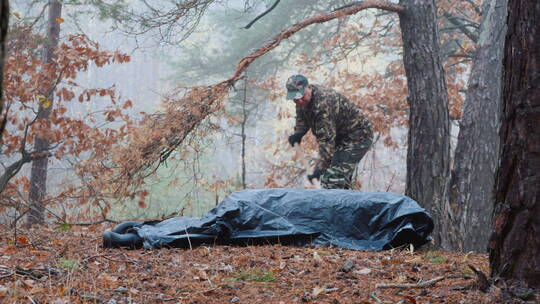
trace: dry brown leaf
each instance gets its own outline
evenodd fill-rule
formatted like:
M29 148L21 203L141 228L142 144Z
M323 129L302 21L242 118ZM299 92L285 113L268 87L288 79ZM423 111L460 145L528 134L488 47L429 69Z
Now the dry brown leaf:
M311 292L311 297L315 298L320 294L326 290L326 288L321 286L316 286L315 288L314 286L312 293Z
M363 268L363 269L355 271L353 271L353 273L361 275L366 275L371 273L373 271L369 268Z

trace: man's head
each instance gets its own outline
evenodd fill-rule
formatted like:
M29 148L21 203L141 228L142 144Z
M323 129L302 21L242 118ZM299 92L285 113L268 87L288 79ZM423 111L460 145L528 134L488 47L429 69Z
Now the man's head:
M301 75L293 75L288 79L286 84L287 92L286 99L293 100L297 105L302 107L308 104L311 100L312 87L309 85L308 80L305 76Z

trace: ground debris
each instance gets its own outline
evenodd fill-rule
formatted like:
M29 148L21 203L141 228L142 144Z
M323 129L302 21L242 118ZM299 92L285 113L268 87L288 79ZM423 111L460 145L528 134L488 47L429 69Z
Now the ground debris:
M26 235L31 240L39 240L40 246L12 246L10 229L4 228L0 236L0 303L145 303L384 303L505 303L504 292L495 290L483 293L470 288L474 274L467 264L474 265L475 269L488 273L487 254L464 254L436 251L421 251L399 250L376 252L344 250L340 248L315 246L295 247L276 245L237 247L231 246L201 247L191 250L171 249L151 250L101 249L101 232L109 227L102 225L95 227L73 227L69 232L49 229L19 230L17 235ZM518 290L513 294L524 301L539 298L534 292ZM444 277L444 284L435 284L432 278ZM378 284L402 284L392 288L382 288Z
M341 268L341 271L347 273L351 271L355 266L356 265L355 261L351 259L347 259Z
M477 275L477 282L476 284L478 289L483 292L486 292L491 284L490 284L488 279L487 277L482 271L478 270L473 266L469 264L468 263L468 267Z
M410 288L424 288L433 286L435 283L444 279L444 277L438 277L436 278L428 281L416 283L414 284L399 283L389 284L377 284L376 287L379 288L401 288L405 289Z

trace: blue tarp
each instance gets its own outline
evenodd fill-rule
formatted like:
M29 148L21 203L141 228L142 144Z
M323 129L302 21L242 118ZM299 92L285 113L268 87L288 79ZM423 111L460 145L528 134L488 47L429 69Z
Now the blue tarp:
M332 245L354 250L382 250L409 244L419 247L429 241L429 235L433 229L433 222L429 214L412 199L404 195L382 192L364 192L347 190L268 189L239 191L232 194L201 218L177 217L158 222L148 222L135 225L130 231L140 237L145 248L175 247L188 248L200 245L229 244L263 244L267 243Z

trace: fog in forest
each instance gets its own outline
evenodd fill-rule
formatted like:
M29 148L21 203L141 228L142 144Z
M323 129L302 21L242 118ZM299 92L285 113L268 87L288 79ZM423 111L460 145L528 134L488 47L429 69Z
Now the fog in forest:
M357 190L405 193L407 129L404 118L390 112L406 113L403 76L399 75L401 47L399 43L399 28L394 18L367 11L350 17L308 27L253 63L231 91L220 111L205 120L213 130L206 135L196 139L196 146L183 145L146 182L145 208L138 208L135 201L111 206L111 216L120 219L161 217L177 214L200 216L231 192L243 188L242 166L245 162L245 188L285 187L313 187L306 179L318 154L317 146L312 135L304 147L301 155L287 144L287 137L294 131L294 104L285 98L285 80L292 74L305 74L312 82L330 87L350 98L371 117L376 125L375 143L358 166L355 176ZM149 29L137 24L138 19L126 21L100 6L99 2L79 5L77 0L63 4L60 41L66 40L69 35L84 34L102 50L119 51L130 56L130 62L109 64L101 67L91 64L86 71L78 73L75 81L83 88L114 88L118 100L131 100L133 106L127 110L132 120L140 120L143 112L150 114L161 111L164 99L180 86L209 85L226 79L235 71L237 62L282 30L324 8L336 8L348 3L316 4L306 0L284 3L256 22L248 29L242 28L271 6L269 1L216 1L207 7L191 32L182 23ZM12 1L15 22L35 22L34 31L45 32L47 8L44 1ZM47 187L50 194L60 192L68 184L77 184L72 167L74 160L64 159L49 159ZM68 114L74 117L84 117L87 113L101 110L109 104L106 97L97 96L87 103L71 102L67 104ZM144 13L149 8L141 1L131 1L122 9L135 15ZM151 7L165 11L173 7L165 1L154 1ZM245 154L242 158L242 125L245 121ZM20 174L29 178L31 164L25 164ZM456 77L462 84L467 74L467 68ZM2 156L6 164L16 159ZM64 207L77 214L77 207ZM200 17L189 15L184 17L194 19ZM382 41L392 41L388 46Z

